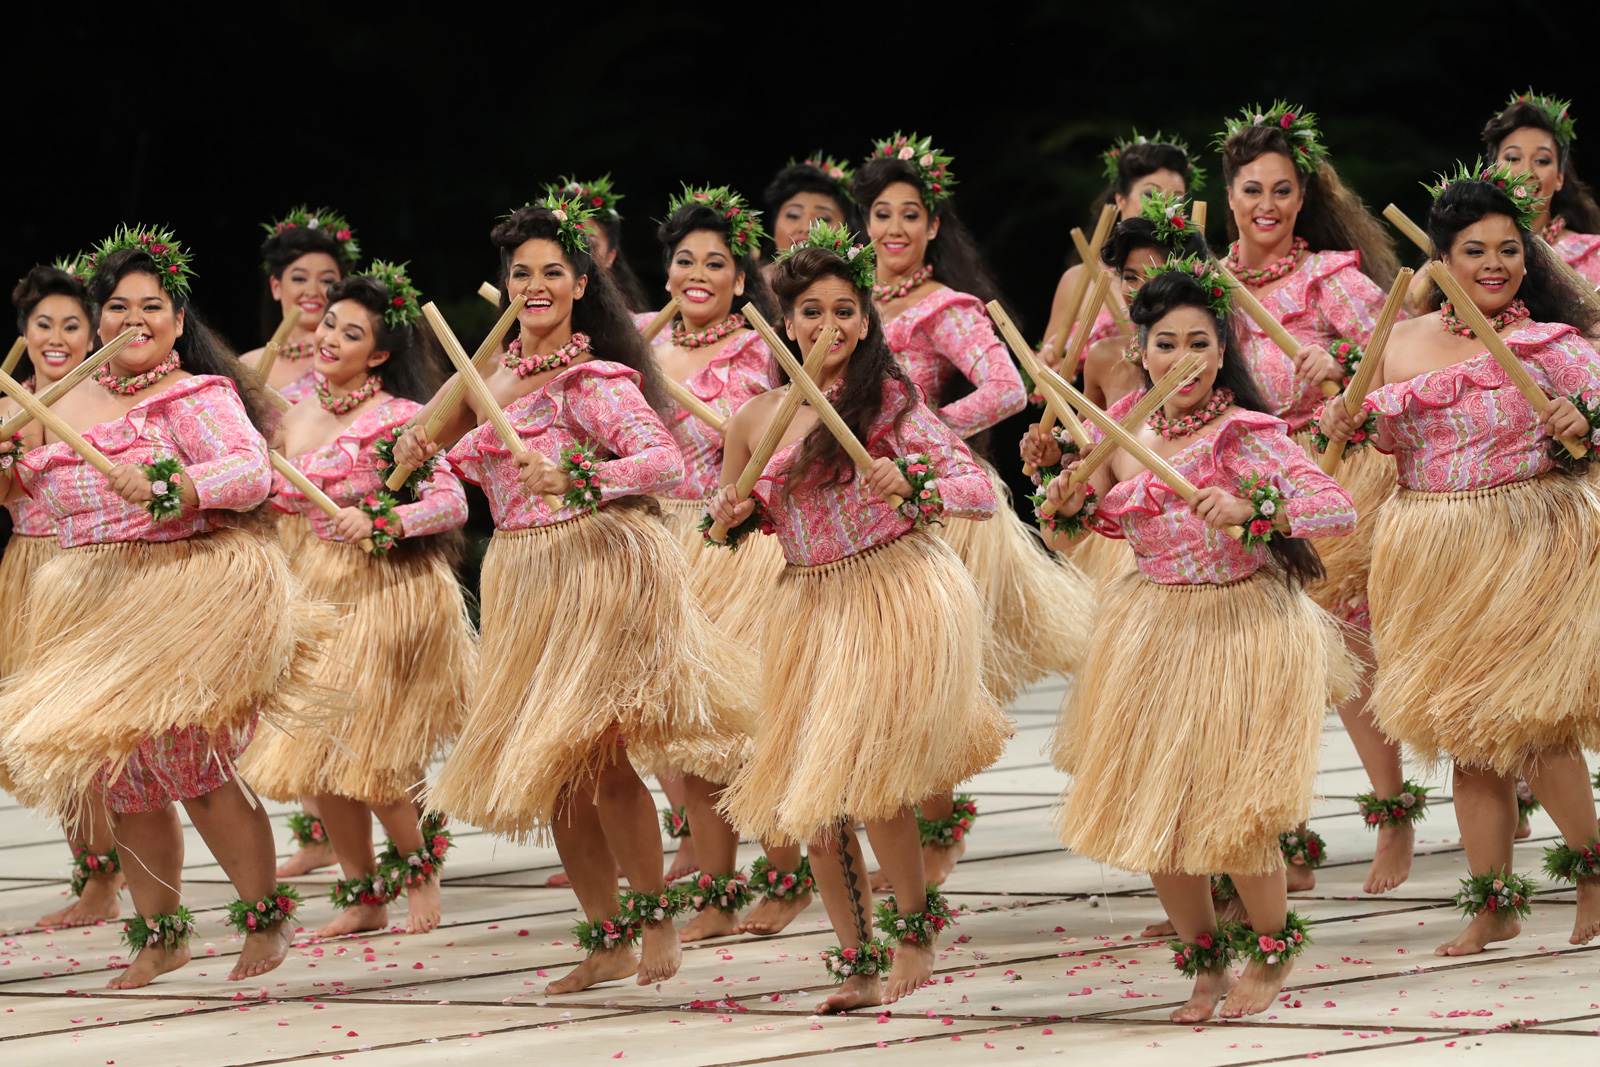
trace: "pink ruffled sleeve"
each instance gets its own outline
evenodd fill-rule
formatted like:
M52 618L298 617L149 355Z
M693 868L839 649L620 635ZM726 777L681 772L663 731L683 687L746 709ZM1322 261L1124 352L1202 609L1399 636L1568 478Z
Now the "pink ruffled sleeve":
M1027 401L1020 375L988 318L974 298L953 304L927 324L927 335L935 350L961 372L975 386L972 392L940 408L937 414L963 438L971 437L1023 409Z
M468 516L468 504L462 483L452 470L445 456L440 454L432 477L419 486L420 498L414 502L397 507L394 512L401 519L404 537L412 537L440 533L463 526Z
M597 464L603 501L634 495L663 493L682 481L685 471L681 454L669 431L629 376L584 375L566 386L566 404L573 420L614 456Z
M988 474L978 463L957 431L932 413L923 403L918 402L903 419L894 435L898 457L926 456L937 475L936 488L944 516L977 520L989 519L996 512L997 500ZM886 400L896 406L904 394L897 390L892 394L886 386ZM868 445L869 451L884 435L876 432ZM892 425L886 422L882 426L886 432Z
M272 489L272 476L265 439L255 430L237 393L232 389L212 385L176 400L169 416L172 435L181 452L186 471L195 487L201 509L248 511L260 505Z
M1319 280L1314 301L1317 308L1335 335L1355 342L1364 348L1370 343L1372 332L1387 295L1383 290L1354 265L1345 267Z
M1235 487L1223 486L1233 493L1252 475L1266 474L1286 498L1284 507L1288 516L1290 536L1302 538L1339 537L1353 533L1356 520L1355 507L1349 494L1310 460L1305 451L1279 429L1254 427L1247 431L1229 433L1218 443L1217 460L1219 468L1235 479Z

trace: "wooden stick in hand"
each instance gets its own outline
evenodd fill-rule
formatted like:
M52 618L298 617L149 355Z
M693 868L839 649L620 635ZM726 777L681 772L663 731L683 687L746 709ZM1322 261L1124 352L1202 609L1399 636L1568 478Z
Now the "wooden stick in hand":
M1225 264L1219 260L1215 265L1230 287L1234 301L1267 335L1269 339L1287 356L1292 358L1302 345L1233 274ZM1338 394L1340 388L1338 382L1324 379L1319 386L1324 395L1330 397Z
M674 296L639 332L647 344L652 343L655 339L679 311L680 305L678 298Z
M1431 242L1424 231L1395 204L1391 203L1385 207L1382 213L1396 228L1426 254L1432 255Z
M14 371L22 356L26 351L27 345L24 337L18 337L14 341L0 366L0 370L9 375Z
M109 478L115 465L64 420L8 374L0 370L0 390L7 394L57 437L100 473Z
M1110 285L1110 275L1099 270L1081 320L1083 327L1073 338L1071 346L1061 364L1062 369L1070 374L1075 373L1078 361L1087 345L1092 325ZM1058 419L1064 421L1073 440L1086 445L1086 438L1080 441L1081 425L1073 416L1069 408L1062 408L1050 402L1047 395L1047 403L1039 424L1041 433L1049 434ZM1031 365L1038 362L1029 348L1026 353L1016 347L1009 337L1005 339L1031 377L1037 378ZM992 301L989 306L992 318L999 305ZM1034 472L1025 464L1024 473L1031 477Z
M661 378L665 389L672 399L685 409L694 417L712 427L719 435L723 433L725 420L683 384L663 374Z
M308 478L285 457L275 450L269 450L269 457L272 467L302 494L309 501L330 519L336 519L342 509L325 492ZM374 542L369 538L363 538L359 543L359 547L370 554L374 548Z
M302 309L292 304L264 348L263 353L258 362L256 370L264 382L268 380L272 369L288 336L296 326L302 316Z
M1346 413L1353 417L1359 414L1373 378L1381 363L1382 355L1394 323L1402 306L1413 276L1412 268L1401 268L1376 321L1368 346L1343 397ZM1331 444L1319 459L1320 468L1331 477L1339 469L1347 443L1342 441Z
M131 342L139 332L138 328L130 327L92 354L65 376L37 395L37 399L46 406L52 405L106 363ZM33 421L33 416L25 410L13 414L0 423L0 439L8 438Z
M497 286L487 282L481 283L477 291L480 297L497 309L499 308L500 298L500 291Z

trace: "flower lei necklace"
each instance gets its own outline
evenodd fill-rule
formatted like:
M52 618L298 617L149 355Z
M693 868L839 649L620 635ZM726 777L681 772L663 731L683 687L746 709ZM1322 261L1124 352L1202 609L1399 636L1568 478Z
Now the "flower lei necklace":
M1553 218L1540 233L1540 237L1548 244L1554 244L1567 228L1567 220L1563 217L1558 216Z
M511 342L507 352L501 359L502 365L515 371L519 378L566 366L582 355L590 351L590 340L587 334L578 332L573 334L571 340L547 356L532 355L524 356L520 338Z
M296 361L312 356L315 352L314 342L285 342L280 349L279 358L291 361Z
M918 286L931 278L933 271L932 264L924 264L900 282L893 285L873 284L874 299L879 303L886 304L907 294Z
M1302 258L1309 250L1308 242L1303 237L1295 236L1289 253L1263 268L1251 268L1242 266L1239 260L1240 241L1236 241L1230 246L1227 262L1229 268L1242 283L1256 287L1261 287L1288 275L1294 271Z
M319 403L323 409L335 415L345 414L374 395L382 386L381 375L373 374L368 376L364 383L356 389L335 399L325 379L319 373L314 380L314 390Z
M1233 394L1229 388L1217 388L1200 411L1183 415L1176 419L1169 419L1162 409L1157 409L1147 419L1147 425L1165 439L1174 440L1193 434L1218 417L1233 403Z
M1505 309L1490 320L1491 326L1497 333L1518 322L1531 316L1531 312L1520 299L1515 299ZM1455 315L1453 307L1447 299L1441 306L1441 327L1445 332L1464 337L1474 336L1471 327Z
M104 365L95 372L94 379L99 385L116 394L130 396L157 382L174 370L178 369L180 361L177 351L173 350L159 363L148 371L128 377L118 377L111 372L109 365Z
M692 349L709 345L746 326L746 322L742 314L735 312L714 325L700 330L688 331L680 325L675 325L671 334L671 342L677 346Z

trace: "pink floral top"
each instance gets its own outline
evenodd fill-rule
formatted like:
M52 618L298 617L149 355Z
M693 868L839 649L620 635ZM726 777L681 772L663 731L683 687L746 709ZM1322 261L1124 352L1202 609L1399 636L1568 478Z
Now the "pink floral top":
M639 494L665 494L683 478L683 461L670 433L641 393L638 373L618 363L592 359L568 368L535 391L514 401L505 411L525 447L559 463L564 449L583 445L595 450L602 502ZM524 488L517 478L518 468L490 424L485 423L463 437L449 453L449 459L461 476L482 486L487 494L496 528L510 530L550 525L582 514L587 510L564 505L552 513L540 495Z
M404 423L422 406L411 400L395 397L362 414L330 443L291 458L291 462L338 505L353 506L366 497L385 488L379 474L379 461L372 448L381 434ZM464 525L468 512L464 489L444 458L440 457L433 476L420 486L421 499L400 505L394 509L406 538L438 533ZM315 535L324 540L337 540L330 520L283 477L274 472L272 504L280 511L305 514Z
M1282 420L1256 411L1238 410L1221 417L1215 430L1209 427L1168 462L1197 488L1217 485L1239 496L1245 479L1265 474L1284 495L1290 536L1307 538L1345 536L1354 530L1356 514L1350 495L1309 460L1304 449L1288 436ZM1148 471L1141 471L1135 478L1115 484L1100 503L1091 524L1103 535L1126 538L1134 551L1138 567L1146 579L1163 585L1224 584L1253 575L1270 557L1266 545L1250 548L1198 519L1185 501ZM1145 392L1141 390L1121 399L1108 413L1120 420ZM1092 427L1086 427L1097 442L1102 435Z
M1019 375L1004 344L998 338L979 298L944 287L925 297L884 325L886 340L930 405L938 403L957 374L964 375L975 387L971 393L937 409L940 417L965 439L1022 410L1027 400Z
M1588 281L1591 287L1600 287L1600 234L1586 234L1564 231L1552 245L1553 250L1569 265Z
M11 513L13 522L13 534L32 537L56 537L58 532L56 521L48 509L26 496L20 497L5 505Z
M1406 488L1427 493L1481 489L1534 477L1554 467L1551 444L1533 409L1493 357L1486 350L1471 359L1419 375L1409 381L1388 384L1366 397L1365 408L1379 415L1376 447L1397 456L1399 483ZM1527 321L1505 340L1548 396L1600 398L1600 361L1594 348L1570 325Z
M283 397L292 404L297 404L315 397L316 371L308 368L304 374L283 386L279 391Z
M770 390L777 383L772 357L764 340L755 331L747 331L730 339L709 363L682 384L724 418L731 417L747 400ZM683 500L703 500L713 496L719 487L723 447L721 435L669 398L663 418L683 458L686 476L668 495Z
M114 494L107 480L61 441L27 452L16 464L23 489L56 519L61 547L115 542L180 540L228 524L221 511L248 511L265 502L272 483L266 442L251 423L231 379L204 375L182 380L144 398L122 418L90 427L82 435L114 464L145 465L159 458L174 457L183 465L201 500L198 509L185 503L179 513L157 523L147 510Z
M859 473L846 483L822 486L799 485L787 495L780 492L803 438L775 453L753 491L764 508L770 532L777 536L789 563L810 567L833 562L898 538L912 528L913 522L874 496ZM960 437L918 399L896 430L888 413L874 421L863 443L872 456L897 457L924 456L937 475L935 486L943 516L979 520L991 517L998 506L991 482ZM893 380L884 383L884 411L897 411L906 398L905 386Z
M1351 340L1365 349L1376 321L1387 294L1359 270L1359 252L1326 251L1308 254L1285 282L1260 300L1300 343L1330 348L1340 339ZM1291 434L1306 429L1323 398L1319 383L1306 381L1296 374L1293 353L1283 353L1249 317L1241 314L1244 349L1256 382L1273 411L1288 422Z

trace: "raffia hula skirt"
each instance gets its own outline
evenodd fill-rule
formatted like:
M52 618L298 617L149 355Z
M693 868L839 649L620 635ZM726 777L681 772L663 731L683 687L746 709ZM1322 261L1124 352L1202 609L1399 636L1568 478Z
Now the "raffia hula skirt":
M785 566L768 600L769 621L763 641L762 715L753 754L724 794L723 807L741 832L777 842L805 842L835 832L844 820L886 818L986 768L999 757L1011 728L983 687L981 663L971 641L984 627L983 606L975 584L952 550L938 536L915 529L896 540L822 566Z
M1131 572L1106 584L1087 661L1057 729L1052 756L1056 767L1075 776L1054 821L1059 837L1072 850L1123 870L1160 873L1263 873L1283 864L1277 837L1309 816L1325 710L1354 689L1355 675L1336 621L1301 591L1290 589L1276 570L1267 569L1231 584L1162 585Z
M29 595L26 666L0 690L0 750L27 802L48 817L75 822L91 784L101 786L115 811L145 810L169 800L189 799L230 780L234 757L248 740L258 715L269 721L295 721L318 692L311 679L318 648L334 633L335 613L307 598L272 536L231 527L177 541L108 543L65 549L37 569Z
M430 805L464 821L516 839L545 838L566 790L633 751L720 751L730 729L715 719L705 695L713 631L690 595L683 555L647 498L629 498L555 525L495 532L483 565L481 583L481 664L468 718L428 797Z
M1370 628L1368 613L1368 588L1375 534L1384 506L1394 495L1397 482L1397 465L1395 459L1372 446L1346 453L1334 479L1350 494L1357 513L1356 529L1349 536L1317 540L1316 546L1327 576L1306 589L1312 599L1342 621L1363 630ZM1322 458L1312 446L1309 432L1295 436L1315 462Z
M989 692L1001 707L1010 703L1024 687L1051 673L1070 674L1077 670L1085 653L1094 610L1093 585L1070 560L1044 549L1037 533L1021 521L1012 506L1010 491L993 467L983 462L998 500L997 515L986 521L946 519L938 530L976 581L993 636L984 658L984 681Z
M1600 612L1593 599L1600 586L1600 493L1591 479L1549 474L1473 492L1427 493L1400 489L1384 509L1375 538L1371 586L1373 635L1379 666L1372 703L1380 728L1427 760L1446 760L1510 775L1543 750L1573 751L1600 748Z
M342 616L339 632L324 650L315 681L346 698L351 708L319 729L261 730L239 764L247 779L263 795L286 803L302 796L330 793L372 804L392 804L409 798L440 748L454 737L466 715L470 688L477 669L477 647L464 600L446 552L440 546L400 544L385 557L373 557L354 545L311 536L301 539L289 563L312 597L332 603Z
M0 617L10 622L8 637L0 643L0 680L13 676L27 660L26 633L26 619L27 595L34 572L44 563L62 551L55 537L32 536L14 533L9 539L0 562ZM0 790L15 794L17 788L4 764L0 761Z

